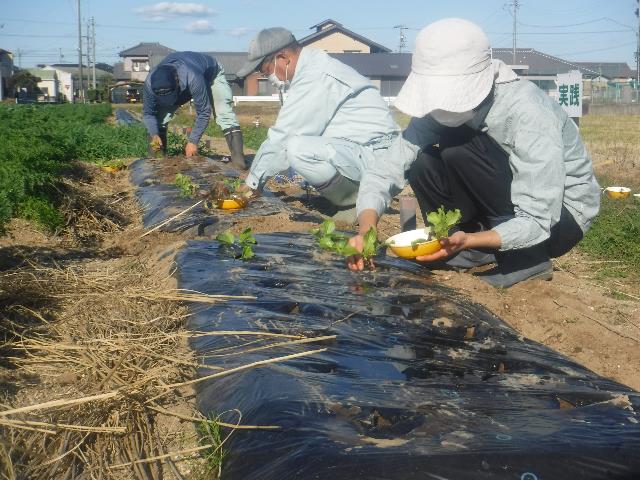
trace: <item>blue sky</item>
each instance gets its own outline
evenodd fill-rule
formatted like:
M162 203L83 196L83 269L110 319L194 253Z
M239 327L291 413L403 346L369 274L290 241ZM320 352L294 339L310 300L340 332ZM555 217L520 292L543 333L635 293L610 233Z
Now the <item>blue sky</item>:
M206 0L190 2L160 2L137 0L81 0L83 25L90 16L95 17L97 61L112 63L118 61L118 52L143 41L157 41L176 50L219 51L245 51L252 36L261 28L273 26L286 26L299 38L310 33L309 27L330 17L352 30L394 50L398 50L399 32L395 25L407 25L407 50L411 50L418 30L433 21L454 16L466 18L479 24L487 33L494 47L512 47L512 18L509 6L513 0L322 0L318 2L305 2L298 0ZM636 47L637 20L634 13L637 0L519 0L518 23L518 47L532 47L549 54L576 61L622 61L635 70L634 54ZM14 61L18 63L17 52L21 53L21 66L58 62L61 54L64 62L77 62L77 31L76 0L30 0L23 3L15 0L3 0L0 12L0 47L14 52Z

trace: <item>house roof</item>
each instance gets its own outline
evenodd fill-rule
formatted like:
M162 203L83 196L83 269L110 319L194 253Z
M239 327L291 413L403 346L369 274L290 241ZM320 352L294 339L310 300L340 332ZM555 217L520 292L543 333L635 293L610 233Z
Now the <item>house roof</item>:
M159 43L160 42L142 42L137 45L128 49L124 50L119 53L119 56L123 57L138 56L146 57L149 56L161 56L163 57L176 51Z
M316 29L317 31L322 29L325 25L330 24L336 25L338 26L342 26L342 24L332 19L328 19L310 27L311 30Z
M591 68L596 64L584 62L572 62L550 55L543 53L531 48L520 48L516 49L516 61L514 66L513 62L512 49L508 48L493 48L492 53L493 57L501 60L512 67L520 65L525 65L529 67L524 73L527 75L555 75L559 73L566 73L571 70L577 70L581 71L584 77L589 78L604 76L608 78L614 78L604 72L597 69Z
M352 67L362 75L368 77L407 77L411 70L411 53L381 53L373 54L351 53L330 53L329 55L338 60Z
M387 52L391 52L391 49L386 47L356 33L344 27L339 23L332 20L326 20L310 28L317 28L317 31L297 41L303 46L333 33L339 32L357 40L370 46L372 53ZM325 26L328 22L334 24L326 28L320 29L320 26Z
M72 74L72 76L79 76L79 69L78 64L48 64L47 67L57 70ZM96 68L96 79L110 78L113 76L110 72ZM91 74L93 69L83 64L83 75Z
M578 65L582 67L599 73L603 76L610 79L617 78L634 78L636 74L629 66L627 63L619 62L574 62Z
M51 70L46 70L38 68L30 68L26 70L32 75L41 79L41 81L52 81L56 79L55 71Z
M226 76L235 77L240 68L247 62L248 54L247 52L201 52L210 56L223 65Z

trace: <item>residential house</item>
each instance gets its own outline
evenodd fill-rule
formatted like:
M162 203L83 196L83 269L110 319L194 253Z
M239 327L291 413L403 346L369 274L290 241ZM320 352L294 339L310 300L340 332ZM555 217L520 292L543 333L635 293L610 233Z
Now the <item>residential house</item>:
M37 84L40 91L37 96L37 102L57 102L59 90L59 80L55 71L38 68L31 68L26 70L32 75L40 79Z
M4 99L10 93L7 90L7 84L8 80L13 74L14 67L13 64L13 56L11 52L0 48L0 100Z
M71 102L80 97L80 69L78 64L47 64L38 66L45 70L55 71L60 83L59 92L67 101ZM113 75L107 71L96 67L96 87L100 90L106 85L112 84L113 79ZM93 68L83 65L83 84L85 91L92 87Z
M123 58L123 63L114 65L114 76L117 81L130 82L134 83L136 82L143 83L145 80L150 70L160 63L167 55L176 51L159 43L160 42L142 42L135 46L120 52L119 56Z

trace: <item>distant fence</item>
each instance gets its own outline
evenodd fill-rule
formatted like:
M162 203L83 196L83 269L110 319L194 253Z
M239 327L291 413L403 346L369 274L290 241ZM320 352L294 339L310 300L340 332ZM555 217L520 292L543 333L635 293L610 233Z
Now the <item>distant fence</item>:
M584 103L583 113L586 115L640 115L640 104L592 104Z

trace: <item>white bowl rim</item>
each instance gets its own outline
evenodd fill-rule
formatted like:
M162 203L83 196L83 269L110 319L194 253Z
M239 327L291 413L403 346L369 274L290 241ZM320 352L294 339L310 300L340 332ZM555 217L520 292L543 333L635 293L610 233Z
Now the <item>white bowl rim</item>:
M631 192L631 189L627 187L619 186L609 186L603 190L608 191L620 193L626 193Z
M406 247L411 246L411 242L421 238L427 238L427 242L420 242L419 244L427 243L435 239L431 237L430 230L430 227L422 228L399 233L392 236L388 238L384 243L393 247ZM393 244L390 243L393 241Z

